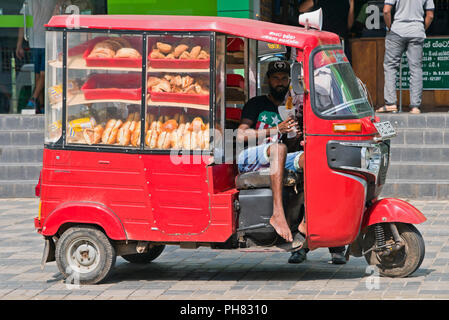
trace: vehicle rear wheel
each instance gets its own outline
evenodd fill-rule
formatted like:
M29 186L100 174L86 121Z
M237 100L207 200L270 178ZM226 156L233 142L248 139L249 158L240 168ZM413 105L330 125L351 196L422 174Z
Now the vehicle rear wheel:
M379 269L380 275L388 277L407 277L418 269L424 259L425 251L425 244L422 236L418 230L412 224L396 223L396 226L399 234L404 244L404 246L398 250L391 253L389 255L383 256L373 250L365 254L366 261L371 265L376 265ZM371 226L364 238L364 252L375 246L375 242L374 226ZM391 231L386 222L383 226L386 242L394 242Z
M155 259L160 256L160 255L163 251L165 247L165 245L159 245L161 246L156 246L149 248L148 252L133 254L125 255L121 256L130 263L143 264L149 263Z
M59 270L70 284L95 284L100 282L107 278L114 266L116 259L116 255L115 250L108 238L103 232L92 226L78 226L67 229L56 243L55 257Z

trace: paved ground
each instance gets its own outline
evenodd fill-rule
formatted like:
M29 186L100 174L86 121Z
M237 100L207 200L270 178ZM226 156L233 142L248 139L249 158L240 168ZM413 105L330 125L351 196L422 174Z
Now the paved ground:
M410 277L402 279L379 278L374 276L363 258L352 258L345 266L328 265L329 253L325 248L309 253L307 262L299 265L287 264L289 253L248 253L202 248L195 250L180 249L174 246L168 247L160 257L151 264L143 266L131 265L121 258L117 259L116 267L111 278L104 284L70 288L64 283L55 262L49 263L41 272L40 263L43 246L43 238L34 231L33 218L37 213L38 201L33 199L0 200L0 299L102 299L186 299L190 300L199 299L264 299L268 300L303 299L449 299L449 201L409 201L427 215L428 221L418 227L425 238L426 246L426 256L421 268Z

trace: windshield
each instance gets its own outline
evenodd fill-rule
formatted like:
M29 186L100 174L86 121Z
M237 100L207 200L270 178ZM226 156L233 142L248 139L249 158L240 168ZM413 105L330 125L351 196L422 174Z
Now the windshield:
M324 50L320 51L314 55L313 60L314 110L320 115L326 117L345 118L361 118L373 115L373 110L368 101L364 88L355 75L347 58L342 49L333 49L331 50Z

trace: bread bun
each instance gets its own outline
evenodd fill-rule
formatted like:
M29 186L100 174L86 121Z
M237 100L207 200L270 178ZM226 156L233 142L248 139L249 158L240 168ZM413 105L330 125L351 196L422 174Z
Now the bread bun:
M162 129L164 131L171 132L177 129L178 128L178 124L175 119L172 119L168 120L163 124Z
M190 150L191 148L191 132L188 130L184 132L183 137L183 143L182 145L184 150Z
M141 122L139 121L135 127L131 134L131 144L135 147L139 146L140 144L141 126Z
M141 58L141 57L140 53L136 50L132 48L120 48L116 53L114 57L117 58L128 58L137 59Z
M150 55L150 58L155 59L165 59L165 55L162 53L157 49L156 49L152 51Z
M159 135L159 136L157 140L157 148L159 149L163 149L164 142L166 137L167 133L166 131L162 131Z
M165 54L166 54L170 53L173 49L173 47L169 44L164 43L160 42L157 42L156 44L156 48L161 52Z
M203 118L197 117L193 119L192 124L192 129L193 131L199 133L197 132L201 131L205 129L205 126L202 119Z
M201 49L201 46L195 46L195 48L194 46L190 52L190 58L192 59L196 59L200 53Z
M181 44L179 45L174 49L173 54L175 58L179 58L183 52L185 52L188 48L188 46L184 44Z

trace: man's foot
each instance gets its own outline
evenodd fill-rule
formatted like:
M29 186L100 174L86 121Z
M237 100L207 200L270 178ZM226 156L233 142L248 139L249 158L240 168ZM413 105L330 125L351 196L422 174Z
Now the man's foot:
M376 110L375 112L380 113L384 113L388 112L397 113L398 111L397 106L395 105L384 105Z
M32 99L31 97L27 103L26 108L31 109L36 109L37 105L38 104L37 99L36 99L32 97Z
M420 114L421 112L419 108L417 107L413 107L410 111L411 114Z
M293 252L288 260L288 263L292 263L297 264L301 263L305 261L307 257L306 254L306 250L303 248L300 249L300 250Z
M281 215L276 215L272 214L274 215L270 218L270 223L278 234L288 242L292 242L293 240L291 231L283 214Z
M331 253L331 261L329 261L329 263L334 264L346 264L346 259L343 253Z

